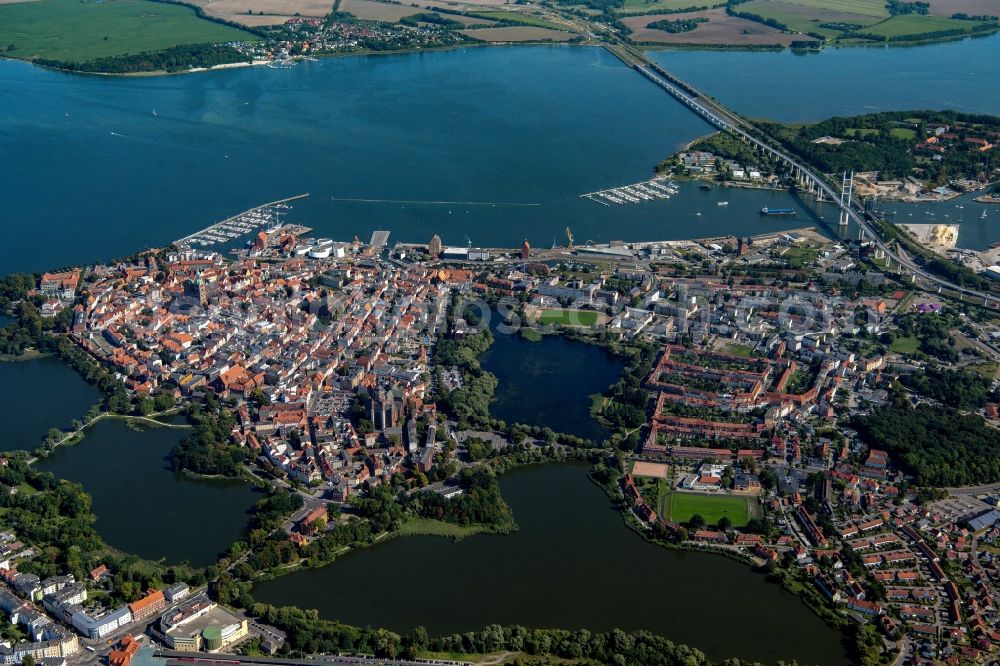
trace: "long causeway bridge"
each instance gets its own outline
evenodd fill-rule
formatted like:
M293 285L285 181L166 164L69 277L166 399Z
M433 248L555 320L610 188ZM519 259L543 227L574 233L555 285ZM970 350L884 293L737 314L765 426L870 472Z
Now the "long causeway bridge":
M898 266L901 274L909 275L912 282L979 301L984 305L996 307L1000 305L996 296L956 284L925 270L894 244L883 240L872 225L875 215L859 203L837 192L824 177L777 145L772 139L763 135L751 124L693 86L652 61L642 52L621 42L604 43L606 49L718 129L732 133L759 152L785 164L799 187L813 194L820 200L827 200L840 208L839 225L844 227L853 222L859 229L861 234L868 237L875 246L885 254L890 266L894 261Z

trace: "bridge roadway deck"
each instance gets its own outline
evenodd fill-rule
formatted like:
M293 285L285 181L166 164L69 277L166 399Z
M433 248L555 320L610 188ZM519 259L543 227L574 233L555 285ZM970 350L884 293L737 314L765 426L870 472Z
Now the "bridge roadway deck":
M984 305L995 305L999 301L996 296L956 284L926 271L906 255L893 250L891 246L879 236L868 217L868 213L857 204L849 205L840 201L840 196L827 181L809 167L781 149L774 146L767 140L751 133L752 125L710 98L633 49L621 47L633 60L642 60L643 64L632 64L633 68L718 128L731 132L794 169L804 178L815 185L823 195L845 212L850 220L861 229L876 246L916 280L921 280L963 296L981 299ZM627 63L626 58L609 47L610 51Z

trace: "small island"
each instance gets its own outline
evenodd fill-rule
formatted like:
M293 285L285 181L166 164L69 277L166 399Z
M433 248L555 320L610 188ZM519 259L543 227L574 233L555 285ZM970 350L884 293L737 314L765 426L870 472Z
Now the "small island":
M989 203L1000 190L1000 117L954 112L901 111L831 119L814 124L792 125L758 122L760 129L777 139L788 149L834 179L844 172L854 172L854 192L857 197L877 197L880 201L923 202L943 202L970 192L983 192L983 203ZM750 146L729 134L719 133L696 141L657 165L657 173L741 186L780 186L791 183L781 165L763 157Z

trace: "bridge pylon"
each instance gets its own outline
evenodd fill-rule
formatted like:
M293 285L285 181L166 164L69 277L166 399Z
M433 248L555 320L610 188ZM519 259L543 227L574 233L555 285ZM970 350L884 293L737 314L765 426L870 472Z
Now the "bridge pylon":
M838 226L844 227L848 226L849 220L849 212L852 204L854 177L854 173L852 170L849 180L846 170L842 176L842 184L839 204L840 210Z

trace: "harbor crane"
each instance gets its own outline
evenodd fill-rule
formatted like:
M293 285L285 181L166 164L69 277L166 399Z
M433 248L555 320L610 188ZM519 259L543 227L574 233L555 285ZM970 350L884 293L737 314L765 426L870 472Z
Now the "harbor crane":
M565 230L565 233L568 240L568 249L573 249L574 245L574 237L571 229L567 226Z

